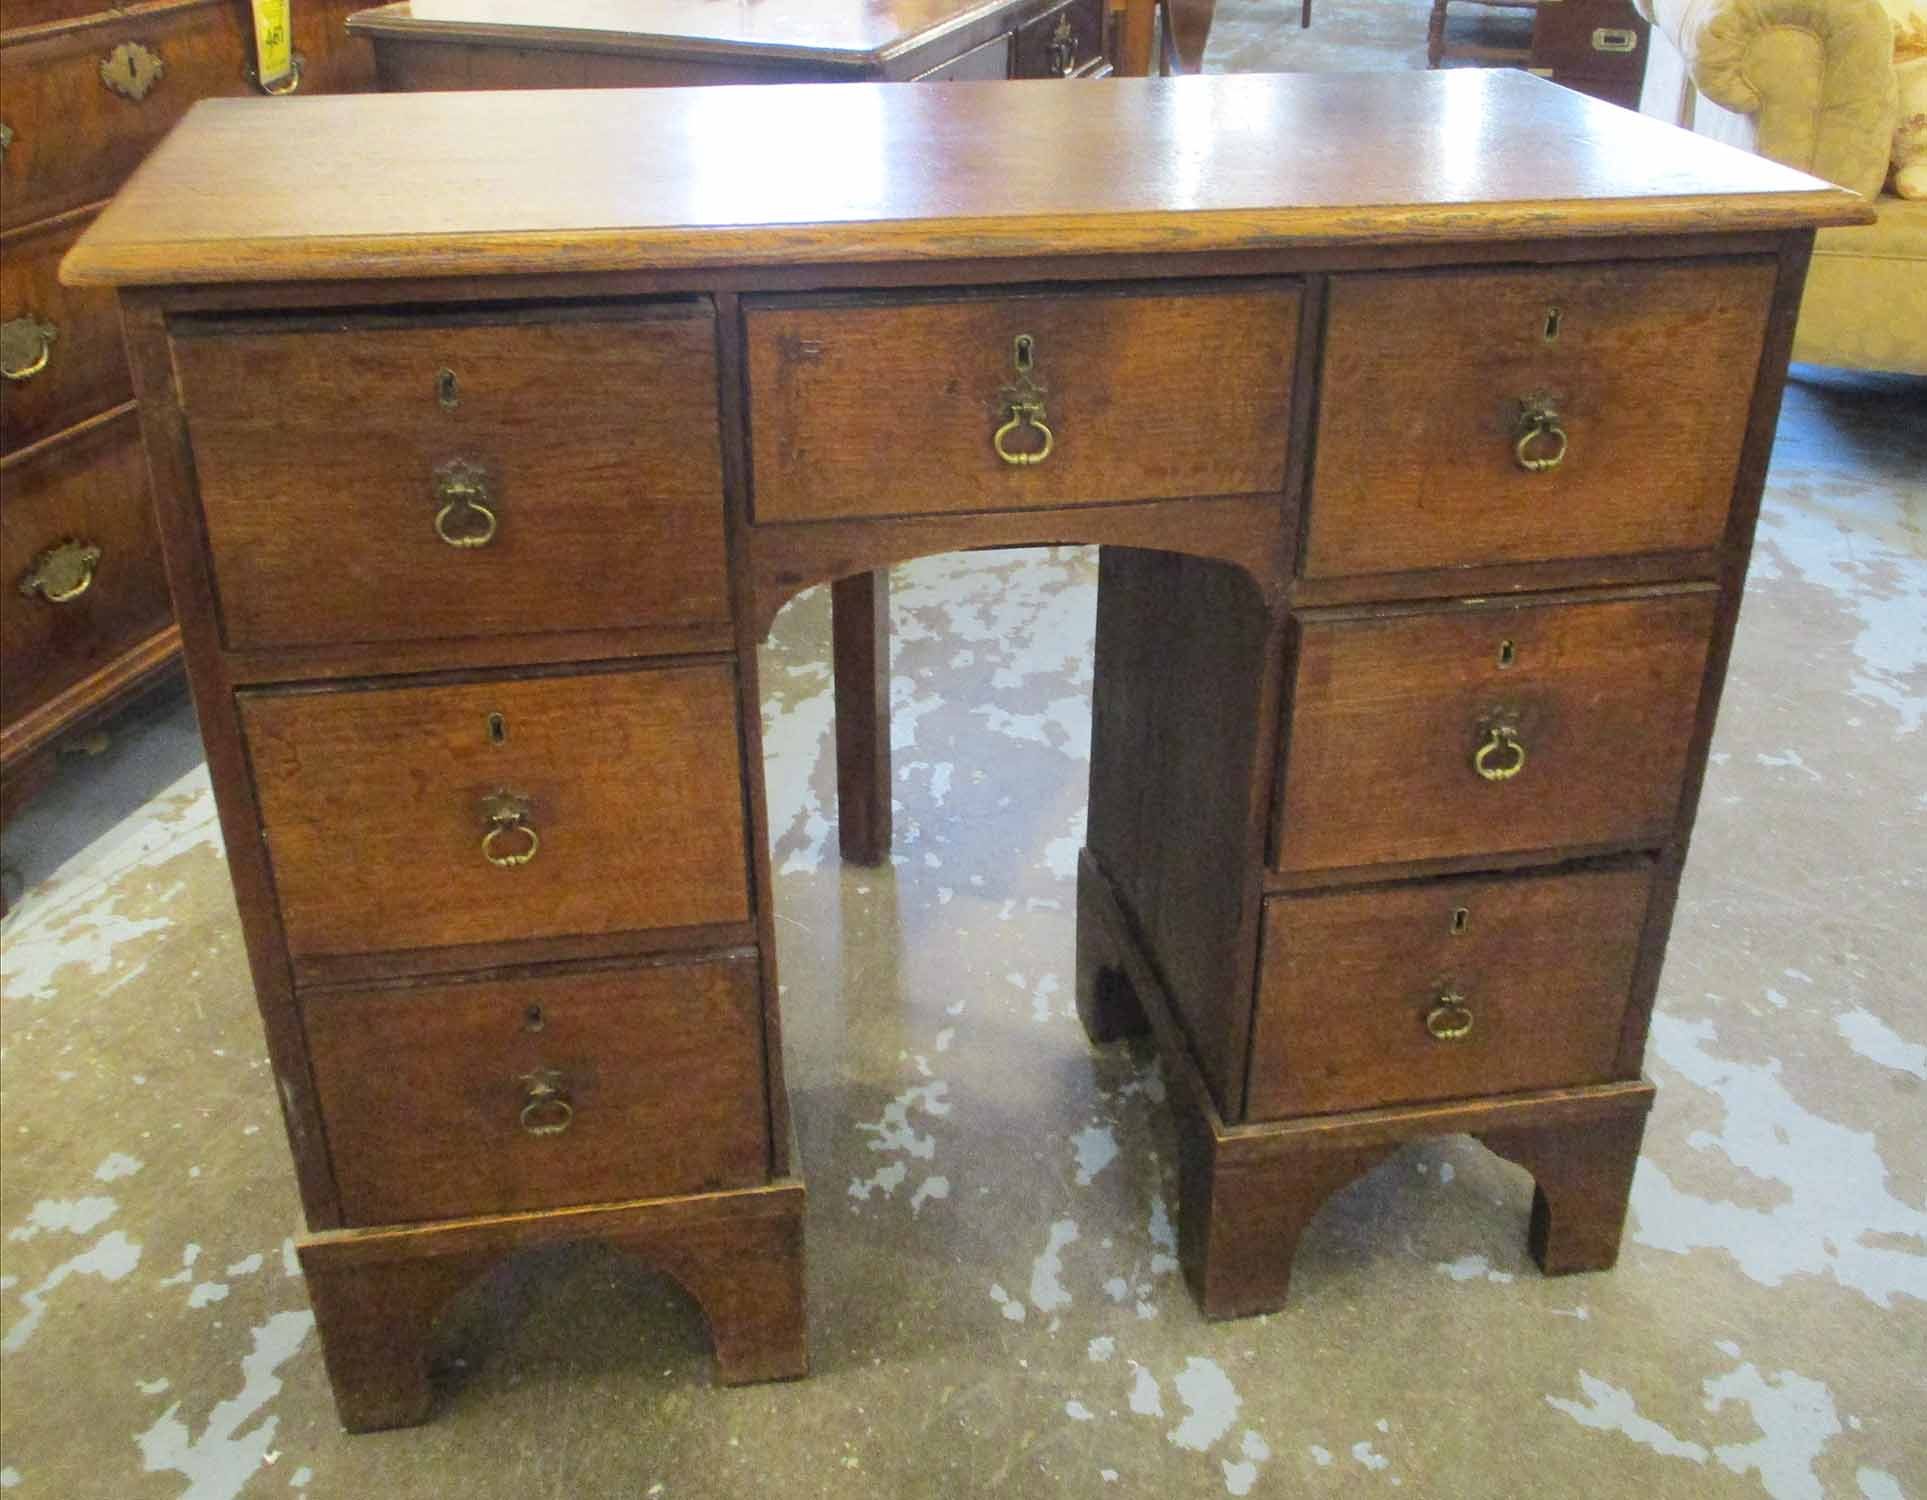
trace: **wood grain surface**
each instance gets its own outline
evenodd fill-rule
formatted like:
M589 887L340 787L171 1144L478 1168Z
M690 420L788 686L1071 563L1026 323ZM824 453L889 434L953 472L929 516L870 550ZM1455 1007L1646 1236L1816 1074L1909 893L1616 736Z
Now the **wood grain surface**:
M0 674L0 718L9 722L95 671L169 625L169 596L157 539L135 409L128 405L0 461L0 649L6 666ZM69 539L102 550L86 592L62 604L20 594L19 584L43 551Z
M558 307L485 317L200 324L173 345L229 644L237 648L650 626L682 628L729 621L712 316L706 302L600 308L578 316ZM438 473L454 462L480 471L497 529L488 545L457 549L437 535ZM467 511L451 534L473 533L480 523ZM441 398L440 371L455 377L450 405Z
M752 955L467 983L336 991L304 999L303 1014L347 1225L388 1224L750 1186L767 1179L768 1150L756 957ZM531 1102L537 1079L562 1103Z
M1312 578L1713 548L1722 538L1765 325L1775 265L1769 256L1682 264L1608 264L1533 271L1499 270L1337 277L1331 285L1316 460L1302 572ZM1556 470L1529 473L1515 460L1523 407L1536 398L1554 407L1569 444ZM1550 451L1540 438L1528 456Z
M1370 616L1302 619L1281 813L1280 869L1307 870L1582 846L1663 842L1674 825L1700 700L1702 676L1718 595L1707 586L1610 602L1498 602ZM1477 775L1472 760L1493 727L1513 728L1527 758L1516 777L1494 782ZM1510 752L1493 756L1494 765L1511 764ZM1505 643L1512 643L1511 665L1502 665Z
M1299 296L1293 285L1261 282L1137 293L1110 290L937 300L885 297L830 301L759 299L746 305L754 516L763 523L884 515L1047 508L1078 504L1273 492L1282 487ZM1019 382L1014 344L1021 336L1030 339L1032 376L1053 442L1041 462L1015 465L998 456L992 437L1014 416L1009 393ZM1014 453L1041 452L1036 426L1027 425L1005 439Z
M733 674L725 665L533 678L503 678L446 686L245 693L239 699L289 948L295 954L351 953L741 921L749 915ZM493 866L481 852L490 825L482 799L504 790L526 799L541 848L532 861L512 869ZM489 715L503 716L503 742L491 742Z
M1346 246L1796 228L1871 220L1865 200L1816 179L1510 71L1465 69L1432 74L1235 76L1113 80L1071 91L1050 80L906 90L867 84L842 88L547 91L204 103L144 166L63 265L72 281L153 284L614 271L651 267L734 266Z
M1400 886L1272 898L1267 902L1247 1097L1247 1118L1255 1120L1609 1081L1613 1075L1621 1026L1652 880L1650 864L1577 874L1413 882ZM1425 1019L1446 993L1460 996L1472 1030L1462 1038L1441 1041L1426 1030Z

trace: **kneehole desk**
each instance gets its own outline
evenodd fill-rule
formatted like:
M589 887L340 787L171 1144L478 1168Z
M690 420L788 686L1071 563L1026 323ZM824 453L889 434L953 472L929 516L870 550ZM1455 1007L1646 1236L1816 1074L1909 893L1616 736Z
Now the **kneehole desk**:
M1640 1061L1730 644L1813 229L1868 218L1855 195L1512 72L1409 75L384 96L200 104L65 261L70 282L119 288L166 558L309 1231L299 1247L342 1420L353 1430L416 1423L429 1409L422 1343L445 1300L517 1248L590 1236L674 1276L704 1309L725 1382L796 1376L806 1369L801 1207L782 1065L754 646L797 590L941 550L1062 542L1101 543L1088 838L1077 883L1077 1007L1093 1040L1155 1033L1182 1142L1179 1258L1207 1316L1281 1307L1297 1235L1326 1196L1411 1138L1468 1132L1535 1175L1529 1246L1549 1274L1611 1265L1651 1092Z

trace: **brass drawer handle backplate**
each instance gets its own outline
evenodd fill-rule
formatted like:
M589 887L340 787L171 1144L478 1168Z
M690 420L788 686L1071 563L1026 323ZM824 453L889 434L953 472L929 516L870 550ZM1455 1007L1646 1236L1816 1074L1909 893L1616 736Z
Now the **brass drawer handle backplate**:
M487 502L490 498L484 471L479 466L463 461L454 461L436 470L435 497L441 504L434 517L434 531L445 544L458 549L474 549L489 545L495 537L498 526L497 512Z
M539 1071L525 1076L524 1103L520 1111L519 1122L525 1133L537 1136L559 1135L570 1127L574 1112L563 1075L552 1071Z
M1522 402L1514 451L1515 461L1520 469L1529 473L1543 473L1558 468L1566 457L1570 439L1561 424L1560 416L1549 397L1534 397Z
M1035 338L1028 333L1017 335L1013 341L1013 363L1017 378L1000 393L999 406L1010 415L993 433L993 448L999 458L1008 465L1021 466L1041 464L1053 451L1055 434L1045 420L1045 386L1035 375ZM1012 449L1008 440L1027 427L1042 439L1036 448Z
M1455 992L1448 992L1440 997L1424 1018L1425 1028L1434 1039L1445 1042L1465 1040L1474 1028L1474 1017L1463 996Z
M1472 758L1473 768L1481 778L1491 782L1502 782L1517 776L1525 768L1527 753L1515 727L1508 725L1496 725L1489 728Z
M37 555L29 569L18 582L18 591L29 599L37 595L50 604L59 606L76 600L89 591L104 551L100 546L68 538Z
M166 72L166 65L160 55L138 42L129 40L120 43L100 61L98 70L102 83L111 91L134 102L142 101Z
M29 314L0 324L0 377L15 382L29 381L44 371L50 362L53 343L58 335L58 327Z
M1060 15L1047 48L1048 67L1056 76L1068 78L1077 70L1077 41L1068 12Z
M498 791L482 799L482 809L489 825L481 841L482 851L488 862L499 868L513 868L527 864L534 859L541 846L540 836L528 821L533 812L528 799L507 791Z

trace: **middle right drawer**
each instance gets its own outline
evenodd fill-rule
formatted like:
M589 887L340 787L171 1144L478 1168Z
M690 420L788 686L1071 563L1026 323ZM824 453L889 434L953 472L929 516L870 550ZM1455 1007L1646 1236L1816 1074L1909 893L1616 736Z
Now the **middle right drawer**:
M1673 827L1695 725L1718 594L1711 584L1597 601L1482 601L1382 611L1328 611L1300 617L1275 866L1284 873L1334 870L1523 852L1574 853L1661 843Z

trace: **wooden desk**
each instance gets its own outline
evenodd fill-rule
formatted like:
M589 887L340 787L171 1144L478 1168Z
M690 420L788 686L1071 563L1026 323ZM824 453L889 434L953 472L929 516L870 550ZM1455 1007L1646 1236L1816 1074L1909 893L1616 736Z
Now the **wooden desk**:
M802 1214L781 1057L755 649L780 603L808 585L945 549L1068 541L1101 543L1088 841L1079 881L1077 1003L1093 1038L1156 1032L1182 1137L1180 1259L1209 1316L1280 1307L1298 1233L1323 1197L1409 1138L1467 1131L1536 1175L1530 1246L1548 1273L1612 1263L1651 1089L1639 1064L1730 642L1813 228L1866 218L1853 194L1513 73L987 85L395 96L342 100L200 105L64 262L71 283L120 288L163 535L250 956L310 1228L300 1248L343 1421L354 1429L418 1422L429 1407L420 1342L445 1299L519 1246L592 1235L672 1273L704 1308L726 1382L803 1373Z
M709 0L407 0L350 16L349 30L372 43L381 87L391 91L712 85L734 83L987 80L1013 78L1085 79L1110 76L1104 0L766 0L754 8L720 7ZM877 865L888 857L892 834L889 711L889 603L887 571L839 579L833 587L833 643L837 744L839 849L852 862Z

